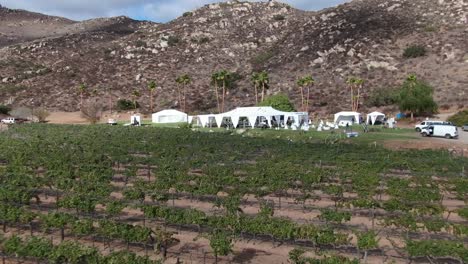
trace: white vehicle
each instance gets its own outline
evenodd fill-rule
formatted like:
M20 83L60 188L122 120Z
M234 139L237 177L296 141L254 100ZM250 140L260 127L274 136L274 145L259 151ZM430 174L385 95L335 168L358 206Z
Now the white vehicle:
M1 123L8 124L14 124L15 122L15 118L11 117L7 117L9 118L5 118L1 120Z
M456 126L450 125L439 125L435 124L437 125L432 125L422 128L421 133L422 137L444 137L448 139L454 138L458 138L458 129Z
M449 122L446 122L438 120L426 120L415 126L415 130L418 132L422 132L420 131L425 127L427 127L433 125L453 125Z
M108 119L108 120L107 124L112 125L117 125L117 121L114 119Z

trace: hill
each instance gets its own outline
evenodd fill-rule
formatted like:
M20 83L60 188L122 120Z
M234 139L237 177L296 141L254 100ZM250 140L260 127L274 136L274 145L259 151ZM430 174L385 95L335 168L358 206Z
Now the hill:
M100 19L78 22L22 11L2 9L0 18L9 20L9 29L0 28L1 44L0 95L4 102L15 105L44 106L57 110L76 111L79 106L78 84L85 83L90 87L87 98L96 97L106 102L110 92L114 98L130 98L132 91L139 90L141 94L139 101L144 109L148 109L149 101L146 86L148 80L156 80L158 87L155 98L157 108L179 107L175 77L184 73L191 75L193 81L188 90L188 112L212 111L216 105L213 90L210 86L210 76L215 70L226 69L237 73L240 78L227 97L227 108L254 103L253 88L249 81L252 71L266 70L270 73L271 87L268 93L286 92L298 104L300 99L295 80L304 74L312 74L317 80L311 97L312 111L326 113L348 108L348 91L345 84L348 75L358 76L366 80L365 96L375 90L387 89L399 84L408 73L415 73L435 87L437 101L443 105L460 105L467 101L468 69L467 21L468 3L462 0L356 0L349 3L317 12L306 12L275 1L250 3L234 1L207 5L165 24L136 21L123 17ZM411 45L423 45L428 52L422 57L407 59L402 56L404 49ZM54 30L32 31L38 19ZM4 35L14 31L9 40ZM28 35L29 30L37 33Z

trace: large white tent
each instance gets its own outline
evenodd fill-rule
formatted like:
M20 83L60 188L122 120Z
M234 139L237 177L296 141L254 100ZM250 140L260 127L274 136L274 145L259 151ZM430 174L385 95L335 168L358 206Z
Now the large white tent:
M335 114L334 117L334 123L340 126L352 125L356 123L359 124L361 119L361 114L356 112L343 111L345 112L340 112Z
M163 110L159 112L152 114L152 122L155 123L177 123L188 122L188 115L185 113L173 109L169 109L167 110Z
M201 115L189 117L189 120L198 119L199 124L204 127L213 126L221 127L223 123L230 122L233 127L237 127L241 119L248 121L248 126L253 128L258 124L263 123L271 127L275 124L280 127L286 127L288 123L293 127L299 128L304 124L308 124L308 113L304 112L285 112L277 110L271 107L240 107L231 111L223 113L217 114Z
M385 115L385 114L378 112L374 112L367 114L367 117L366 124L370 124L373 125L378 121L380 121L382 124L384 121L386 116Z

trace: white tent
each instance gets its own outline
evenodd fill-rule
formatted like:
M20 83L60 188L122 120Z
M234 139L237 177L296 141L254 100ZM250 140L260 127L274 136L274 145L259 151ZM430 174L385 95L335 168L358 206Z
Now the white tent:
M375 121L381 121L379 122L383 123L386 116L385 115L385 114L378 112L373 112L369 114L367 114L367 117L366 124L370 124L373 125L377 122Z
M155 123L177 123L188 122L188 115L185 113L176 110L170 109L166 110L163 110L159 112L152 114L152 122Z
M219 114L203 115L198 116L203 127L205 127L216 122L216 126L221 127L223 122L230 121L234 127L238 127L241 118L247 119L249 126L253 128L260 122L265 123L270 127L272 127L274 121L279 127L281 124L286 127L285 123L289 120L292 126L300 127L303 124L308 124L308 113L304 112L285 112L277 110L271 107L240 107L231 111Z
M361 114L356 112L352 112L344 111L345 112L340 112L334 115L334 123L340 126L352 125L356 123L359 124L361 119Z

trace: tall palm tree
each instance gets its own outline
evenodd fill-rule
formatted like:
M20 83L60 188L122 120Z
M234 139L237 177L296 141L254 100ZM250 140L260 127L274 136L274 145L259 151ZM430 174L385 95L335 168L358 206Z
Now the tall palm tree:
M135 109L137 109L137 99L140 95L140 92L136 90L135 89L132 93L133 101Z
M232 76L230 72L225 70L222 70L218 72L217 76L218 82L222 84L222 95L221 112L224 112L225 110L225 101L226 89L229 84L230 86L231 80L231 76Z
M150 93L150 111L153 112L153 94L156 89L156 83L154 81L150 81L148 84L148 89Z
M179 76L176 80L176 82L180 85L182 85L183 89L183 110L185 113L186 109L186 86L191 83L191 79L189 75L187 74L186 74ZM180 97L180 89L179 91L179 99Z
M218 81L219 77L218 78L219 72L214 72L211 77L211 82L214 86L214 88L217 104L218 111L220 114L221 110L221 107L219 97L219 93L218 89L219 85Z
M364 83L364 80L359 78L354 77L350 77L347 81L348 86L350 87L351 95L351 101L352 111L358 111L359 107L360 98L360 94L362 87Z
M258 80L259 83L262 88L261 101L264 101L265 96L265 92L269 87L269 76L267 72L265 71L263 71L259 73Z
M109 107L108 105L109 109L111 115L112 113L112 98L111 89L109 86L107 89L109 97Z
M300 87L301 93L301 103L303 111L307 111L309 110L310 90L310 86L312 86L315 82L315 81L312 76L306 76L302 78L300 78L297 82L298 86ZM304 87L308 88L307 89L307 95L305 101L304 98Z
M255 72L254 72L251 77L251 80L254 85L255 93L255 101L257 105L258 103L258 95L259 79L259 73Z
M87 88L86 84L82 83L78 88L80 95L80 111L83 105L83 101L84 93L86 92Z

